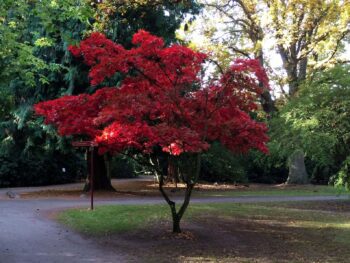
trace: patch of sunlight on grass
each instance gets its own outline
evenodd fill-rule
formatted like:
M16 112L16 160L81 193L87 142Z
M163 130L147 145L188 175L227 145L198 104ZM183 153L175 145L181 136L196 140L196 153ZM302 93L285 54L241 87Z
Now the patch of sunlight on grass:
M253 189L255 188L243 190L239 189L235 190L215 191L210 192L206 191L196 193L196 195L201 196L219 197L252 196L318 196L323 195L327 196L338 195L346 195L350 193L344 189L334 188L333 186L317 185L307 185L309 186L287 187L276 188L274 189L269 188Z
M339 229L350 230L350 223L332 222L328 223L322 222L304 221L299 221L297 222L292 222L287 225L290 226L296 227L311 228L315 228L319 229L324 228L330 228Z
M298 227L321 230L322 229L328 231L328 233L332 233L331 234L327 236L332 239L335 242L341 243L350 246L350 223L338 222L327 222L329 223L321 222L312 222L308 221L306 222L300 221L302 222L297 222L297 224L292 226L294 227Z
M281 203L277 203L271 204L272 203L253 204L230 204L226 203L216 204L212 204L212 209L211 214L221 215L219 217L226 219L239 218L250 221L262 223L268 225L282 225L293 228L301 228L313 230L322 230L327 231L328 235L333 241L342 243L350 246L350 217L348 214L338 213L332 213L319 211L303 210L285 207L285 202ZM202 210L197 208L199 213Z

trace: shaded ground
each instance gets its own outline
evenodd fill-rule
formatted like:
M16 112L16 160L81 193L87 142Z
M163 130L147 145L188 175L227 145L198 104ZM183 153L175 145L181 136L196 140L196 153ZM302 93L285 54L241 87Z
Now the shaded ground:
M98 243L111 249L116 248L120 249L128 254L128 262L263 262L349 262L350 253L349 249L350 239L342 240L338 238L342 236L339 231L346 231L346 235L350 234L349 226L343 229L326 225L319 228L317 224L309 226L297 223L310 220L309 214L294 218L281 213L285 218L270 216L254 215L244 216L238 215L232 216L218 216L206 214L185 221L183 228L187 230L181 236L175 236L168 231L172 225L168 222L159 223L155 221L156 226L151 226L145 229L133 231L127 233L94 238ZM295 205L302 209L307 208L312 204L321 209L316 216L322 216L325 211L332 210L334 206L342 207L344 202L333 201L328 203L318 202L306 203L304 208L303 202L289 206L295 211ZM289 209L287 204L281 204L281 207ZM339 208L337 212L343 212ZM346 218L350 221L350 215ZM346 207L350 206L347 202Z
M174 238L171 233L163 234L170 228L170 224L156 228L115 236L110 236L108 240L99 238L98 242L112 249L117 248L128 253L128 261L141 262L260 262L347 262L350 255L347 246L329 243L332 240L327 240L327 236L334 233L325 231L315 234L313 230L300 228L294 229L281 225L272 225L267 222L260 223L244 220L227 220L209 217L205 219L198 219L192 224L184 224L188 232L182 237Z
M344 192L337 190L330 186L308 185L287 185L283 184L275 185L253 184L220 184L198 183L193 192L193 197L219 197L242 196L319 196L344 194ZM112 183L117 192L96 192L96 196L100 198L138 197L159 197L160 195L157 182L151 177L145 177L138 179L123 179L113 180ZM83 183L78 184L74 184L51 187L39 187L14 189L15 192L19 192L21 197L26 199L39 198L61 198L66 199L87 197L90 194L82 192L83 187ZM179 183L176 188L172 183L165 186L171 197L183 197L185 185ZM0 197L1 199L1 190Z
M115 192L96 192L96 196L106 198L106 197L135 196L145 196L152 197L159 196L158 183L151 177L149 178L144 178L137 180L133 179L117 180L113 180L112 183L113 187L118 190ZM85 194L86 196L90 193L82 193L83 184L76 184L72 187L67 189L64 185L60 188L59 186L53 189L39 189L27 192L25 190L21 192L21 197L24 198L73 198L78 198ZM228 191L244 189L248 189L246 185L228 184L217 184L199 183L194 190L195 193L202 192ZM169 184L164 187L171 191L171 194L175 196L179 196L183 195L184 185L179 183L176 188L174 184ZM261 185L252 185L249 189L268 189L269 186Z

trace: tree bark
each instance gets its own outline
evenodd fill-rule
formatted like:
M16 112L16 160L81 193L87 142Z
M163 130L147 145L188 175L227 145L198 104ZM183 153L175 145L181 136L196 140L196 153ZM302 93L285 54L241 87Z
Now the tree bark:
M260 99L262 107L265 113L269 114L269 115L275 112L277 112L277 107L276 109L275 103L272 99L270 92L268 90L264 90L264 92L260 95Z
M308 175L306 169L304 158L304 152L301 150L297 150L290 156L289 165L289 175L287 179L286 184L308 184L310 180Z
M274 100L272 98L270 91L267 89L266 88L260 96L260 101L263 109L265 113L266 113L269 115L274 114L272 113L277 112L277 108L276 108ZM263 50L261 49L255 53L255 58L258 59L259 62L262 67L264 66L264 57ZM263 83L259 83L259 86L263 87Z
M289 93L290 97L294 97L296 93L297 92L299 87L297 81L298 80L290 80L288 85L289 87Z
M173 215L173 233L181 233L180 223L180 219L175 215Z
M169 206L171 211L173 223L173 233L181 233L181 229L180 224L182 218L190 202L191 194L194 187L198 179L199 175L201 162L201 158L200 154L197 154L195 164L195 170L194 174L191 175L193 176L184 177L186 185L186 190L183 203L178 211L176 209L176 203L169 198L163 187L164 185L164 175L162 174L158 175L159 181L159 190L167 203Z
M182 205L178 212L176 209L176 203L169 198L165 191L163 187L164 183L164 179L163 175L160 175L159 188L160 191L166 201L170 207L173 223L173 233L182 233L181 229L180 224L182 218L190 202L190 199L194 184L187 184L185 197Z
M99 154L98 153L98 148L94 146L93 155L93 166L94 168L93 172L94 178L93 177L94 186L94 190L116 191L115 190L111 183L111 179L112 178L108 177L107 169L104 156ZM83 190L85 191L89 191L90 189L91 184L90 180L91 170L91 150L89 150L87 157L87 168L88 174L86 183Z
M177 189L177 185L179 182L178 166L177 166L175 157L173 156L169 156L168 159L168 163L167 174L166 183L173 182L171 183L175 184L175 189Z

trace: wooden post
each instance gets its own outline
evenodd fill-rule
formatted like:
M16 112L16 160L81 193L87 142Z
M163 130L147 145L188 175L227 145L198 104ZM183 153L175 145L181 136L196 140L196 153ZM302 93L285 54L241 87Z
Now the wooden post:
M93 210L94 208L94 147L97 147L97 145L95 142L91 141L76 141L71 144L75 147L88 147L88 150L90 150L90 179L89 177L90 183L90 209Z
M90 209L93 210L94 208L94 159L93 161L94 155L94 146L91 146L90 149L91 158L90 160L91 164L90 179L90 196L91 202Z

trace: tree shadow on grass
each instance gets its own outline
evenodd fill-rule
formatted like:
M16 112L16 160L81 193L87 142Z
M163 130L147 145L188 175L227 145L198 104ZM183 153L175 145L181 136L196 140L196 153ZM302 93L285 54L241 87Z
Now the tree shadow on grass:
M261 219L248 219L229 217L220 217L206 216L193 218L190 223L184 221L183 228L186 232L180 236L172 234L168 231L171 227L170 222L156 223L157 225L127 233L110 236L106 238L98 238L98 244L119 250L129 256L131 262L349 262L350 251L345 243L336 241L337 234L341 231L345 234L350 236L350 229L341 230L333 228L302 227L291 220L270 220L265 218Z

